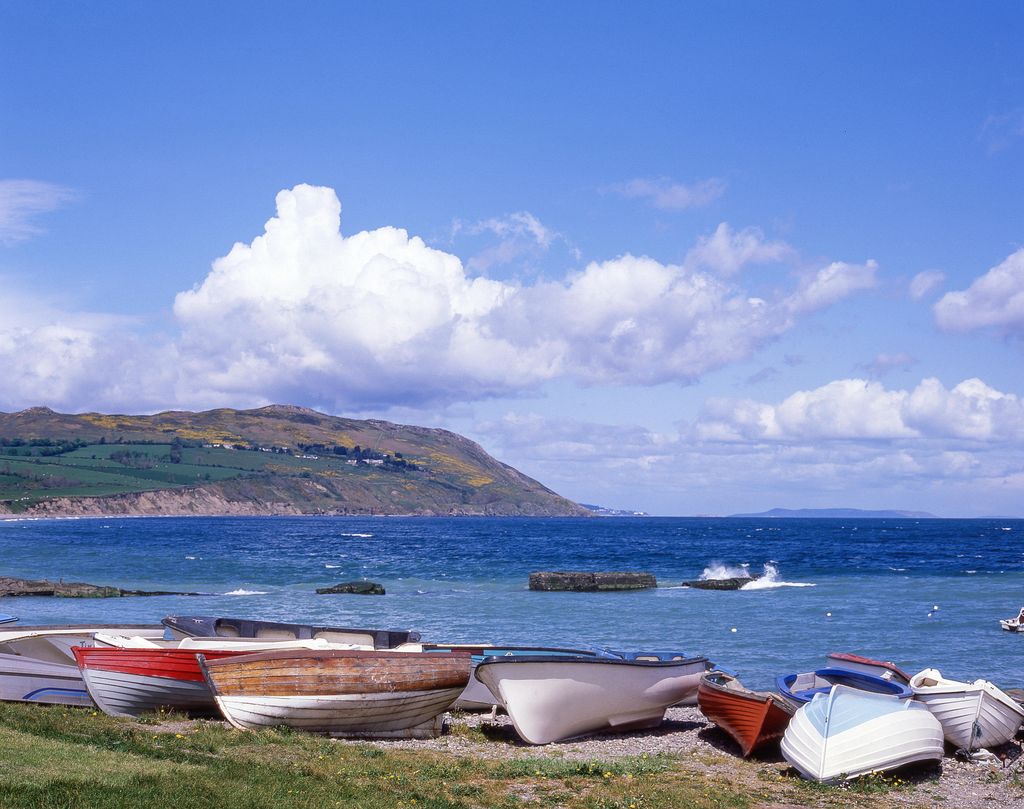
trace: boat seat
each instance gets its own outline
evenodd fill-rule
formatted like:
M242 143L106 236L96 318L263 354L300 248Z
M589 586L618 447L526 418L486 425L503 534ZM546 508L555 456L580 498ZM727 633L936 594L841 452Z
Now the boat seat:
M815 694L828 694L832 689L832 685L829 686L821 687L809 689L793 692L795 696L808 699L808 700L812 699Z

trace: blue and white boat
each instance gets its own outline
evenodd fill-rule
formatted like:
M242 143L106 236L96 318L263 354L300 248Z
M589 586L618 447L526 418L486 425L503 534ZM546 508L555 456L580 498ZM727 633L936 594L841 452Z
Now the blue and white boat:
M0 613L0 625L4 624L13 623L18 621L18 617L4 613Z
M826 692L819 692L796 712L783 736L781 751L785 759L807 779L824 782L853 778L870 772L889 770L914 762L941 759L944 751L943 731L939 722L922 703L888 694L867 691L837 683Z
M841 685L864 691L892 696L902 700L913 697L912 689L902 683L863 671L857 671L835 667L827 667L810 672L778 676L776 680L777 689L781 696L796 708L808 703L818 694L828 694L834 687Z

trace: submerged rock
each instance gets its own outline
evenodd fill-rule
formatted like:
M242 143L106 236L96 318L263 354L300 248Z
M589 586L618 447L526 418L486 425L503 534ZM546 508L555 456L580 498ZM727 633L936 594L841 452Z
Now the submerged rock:
M735 577L719 579L704 579L688 581L684 581L681 586L698 589L713 590L736 590L740 589L745 585L755 581L758 577L748 577Z
M385 595L385 588L381 584L370 581L352 581L350 582L345 582L329 587L316 589L317 594L332 594L347 593L360 594Z
M568 591L585 592L647 589L658 587L654 574L639 572L558 572L542 571L531 573L529 577L529 589L540 591Z
M153 591L127 590L116 587L90 584L86 583L42 580L29 580L10 577L0 577L0 597L39 596L74 598L100 598L136 596L183 595L201 595L197 593L166 591Z

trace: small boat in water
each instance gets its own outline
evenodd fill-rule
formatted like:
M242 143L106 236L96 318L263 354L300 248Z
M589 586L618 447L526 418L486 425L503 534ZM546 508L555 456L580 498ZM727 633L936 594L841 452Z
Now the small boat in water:
M627 731L655 727L662 722L667 708L694 695L702 676L709 667L708 658L698 657L671 661L574 656L516 656L482 659L475 671L475 677L487 686L499 704L503 704L521 738L531 744L544 744L584 734L602 731Z
M703 675L698 688L698 704L704 715L732 737L740 747L743 756L748 757L756 750L781 739L796 709L774 693L748 690L734 675L718 670L713 670Z
M444 713L464 689L470 674L470 654L455 652L404 652L387 650L265 652L226 659L199 658L199 662L222 714L235 728L256 729L283 725L311 732L335 736L429 738L441 733Z
M881 661L851 653L835 652L827 654L827 665L830 667L862 672L875 675L884 679L893 681L908 685L911 679L909 675L894 663L890 661Z
M89 696L73 654L72 647L88 642L96 632L109 631L158 638L163 636L163 627L150 625L86 625L23 626L0 630L0 700L89 706L93 704Z
M0 613L0 625L5 624L14 623L18 621L18 617L4 613Z
M1024 632L1024 608L1023 606L1017 616L1007 619L1000 619L1000 625L1003 630L1013 632Z
M309 640L256 641L245 638L186 638L179 641L154 641L97 633L92 646L80 646L72 649L92 701L105 713L116 716L134 716L161 709L168 709L203 715L215 715L218 709L197 661L197 655L201 653L211 660L265 651L300 648L313 649L337 648L323 639Z
M940 760L944 753L943 733L939 723L923 704L894 695L866 691L838 683L826 693L819 693L795 713L783 737L781 748L784 758L807 779L825 782L853 778L870 772L889 770L917 761Z
M988 681L981 679L968 683L944 678L937 669L924 669L910 680L915 698L924 704L941 723L946 740L957 747L969 751L996 746L1011 741L1024 721L1024 708L1017 701Z
M376 648L394 648L403 644L419 642L420 633L409 630L398 630L325 626L210 616L166 616L162 622L174 638L195 637L236 637L266 640L300 640L320 638L332 643L343 643Z
M913 692L904 684L863 671L856 671L844 668L830 667L811 672L784 675L777 678L776 685L781 697L797 707L810 702L818 694L826 694L838 685L842 685L869 692L895 696L900 699L909 699Z

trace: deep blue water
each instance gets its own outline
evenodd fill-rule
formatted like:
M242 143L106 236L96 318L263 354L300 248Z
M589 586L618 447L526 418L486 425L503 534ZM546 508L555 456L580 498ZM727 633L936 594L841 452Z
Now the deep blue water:
M1024 686L1024 636L1001 632L997 621L1024 606L1024 520L751 520L684 518L531 519L469 518L149 518L0 521L0 570L4 575L75 580L132 588L200 591L211 596L80 600L36 598L0 599L0 611L18 615L24 623L155 621L166 614L204 614L416 629L428 640L611 645L628 648L682 648L738 670L748 685L769 686L777 674L820 667L826 652L840 649L894 660L912 673L928 665L956 678L985 677L1005 686ZM536 570L644 570L657 575L659 589L632 593L537 593L526 590L528 574ZM759 574L766 562L777 567L779 586L751 591L711 592L672 587L716 564L734 567L744 563ZM385 584L387 596L316 596L314 587L365 577Z

